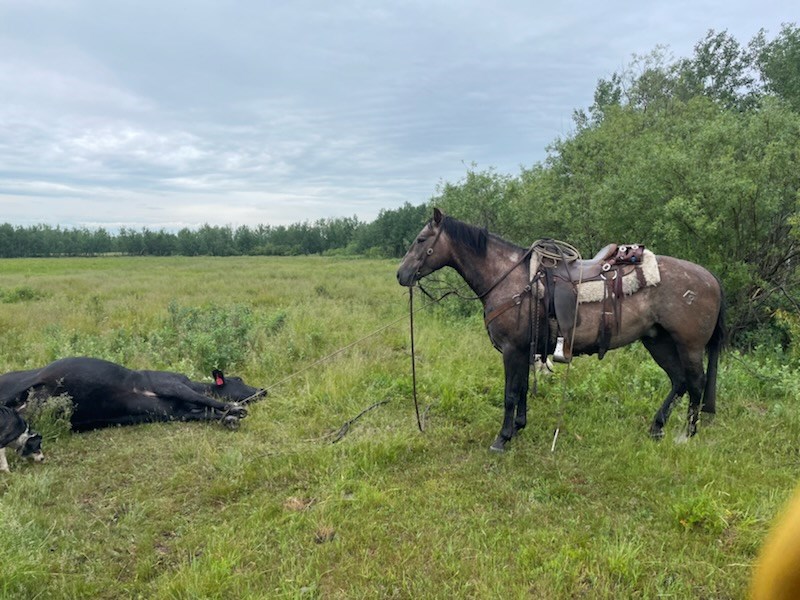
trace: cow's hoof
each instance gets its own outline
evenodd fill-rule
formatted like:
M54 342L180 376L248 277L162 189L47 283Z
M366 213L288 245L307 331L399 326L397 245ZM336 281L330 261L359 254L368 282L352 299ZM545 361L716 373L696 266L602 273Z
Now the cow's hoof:
M249 412L244 407L237 405L229 405L226 410L226 415L235 417L239 419L245 418Z
M240 420L237 416L229 415L222 419L222 423L224 427L230 430L237 430L240 425Z

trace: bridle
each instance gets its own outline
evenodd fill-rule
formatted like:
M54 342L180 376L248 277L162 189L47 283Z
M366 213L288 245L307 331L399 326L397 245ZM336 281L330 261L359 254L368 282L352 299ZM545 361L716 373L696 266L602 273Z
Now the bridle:
M430 299L436 302L441 300L448 295L454 294L465 300L477 300L482 299L498 286L503 281L519 266L529 258L533 250L533 246L526 251L520 258L484 291L482 293L467 297L463 296L456 290L448 292L440 298L434 298L420 283L420 279L419 275L424 265L427 258L431 256L442 232L443 228L440 226L436 231L433 241L426 250L419 263L415 272L417 278L415 283L425 295ZM514 304L520 304L522 296L530 291L530 286L527 286L521 293L514 296ZM434 229L432 221L428 221L428 226Z
M424 254L420 260L415 272L415 276L418 282L420 278L420 273L426 261L433 253L436 245L440 237L443 228L440 225L438 229L433 228L432 220L429 220L427 226L436 231L433 240L430 246L426 249Z

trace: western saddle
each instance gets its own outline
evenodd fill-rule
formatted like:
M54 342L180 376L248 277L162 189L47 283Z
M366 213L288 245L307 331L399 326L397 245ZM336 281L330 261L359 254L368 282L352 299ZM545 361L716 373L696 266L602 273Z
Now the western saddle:
M540 240L533 245L533 252L538 261L537 270L530 275L544 286L544 300L548 326L545 335L550 339L551 320L556 322L557 338L553 361L567 363L572 359L572 340L574 329L581 322L578 310L578 285L594 281L603 281L602 309L597 341L599 358L603 358L609 346L612 333L619 330L621 322L621 303L624 296L622 289L622 277L635 269L642 261L644 246L608 244L589 260L579 260L577 251L569 245L553 240Z

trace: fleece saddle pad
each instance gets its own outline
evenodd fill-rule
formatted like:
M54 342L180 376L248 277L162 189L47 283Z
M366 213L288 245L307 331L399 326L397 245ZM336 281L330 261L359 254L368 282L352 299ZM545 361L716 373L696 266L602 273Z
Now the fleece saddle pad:
M637 265L625 265L618 268L613 268L604 274L606 278L617 276L622 276L622 290L624 295L630 295L645 287L654 286L660 284L660 273L656 257L650 250L644 249L641 263ZM598 302L604 300L606 281L602 279L595 279L579 282L576 278L576 286L579 303ZM538 270L539 266L539 258L534 252L531 257L530 272L533 276ZM540 280L537 284L537 294L539 298L544 298L544 285Z

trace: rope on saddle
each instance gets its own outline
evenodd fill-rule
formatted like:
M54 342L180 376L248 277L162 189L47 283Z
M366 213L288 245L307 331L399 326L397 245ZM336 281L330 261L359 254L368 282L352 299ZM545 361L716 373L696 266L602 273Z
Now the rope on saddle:
M539 239L531 247L531 251L538 257L540 262L543 259L547 259L553 263L560 261L570 263L580 259L581 256L578 250L572 245L566 242L552 239Z

